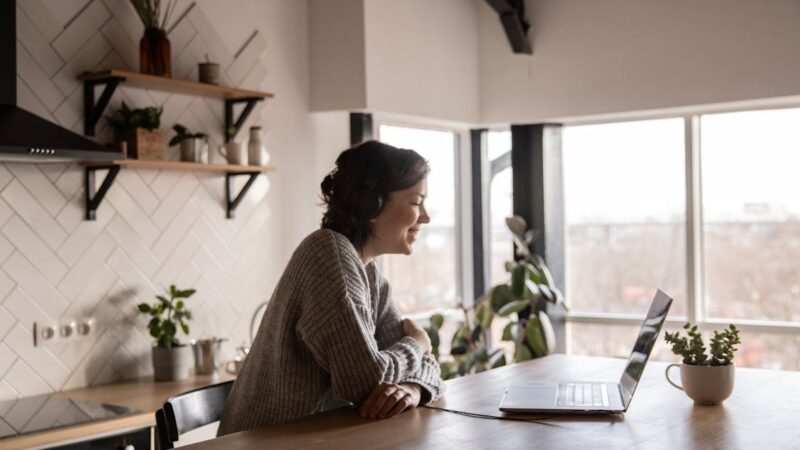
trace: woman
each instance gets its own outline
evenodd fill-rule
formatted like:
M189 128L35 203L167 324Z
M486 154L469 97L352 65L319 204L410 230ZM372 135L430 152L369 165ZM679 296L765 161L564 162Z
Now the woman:
M358 405L362 416L373 418L391 417L405 410L436 399L444 390L438 364L430 354L431 344L425 331L408 319L402 319L391 297L390 287L377 268L373 258L383 254L410 254L421 226L430 220L424 206L429 168L426 161L414 151L396 148L376 141L369 141L347 150L338 157L335 169L322 181L322 195L327 208L320 229L308 236L295 251L274 292L248 356L228 398L218 434L224 434L291 420L349 404Z

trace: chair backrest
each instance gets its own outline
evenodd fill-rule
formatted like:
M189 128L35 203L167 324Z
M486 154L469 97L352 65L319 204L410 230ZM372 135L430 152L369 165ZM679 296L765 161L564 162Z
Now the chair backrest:
M163 409L160 409L155 412L156 420L156 429L157 449L161 450L171 449L175 447L169 437L167 429L165 414Z
M166 434L170 444L178 440L180 435L204 425L221 420L227 398L234 381L232 380L200 388L171 397L164 403L163 411L164 415Z

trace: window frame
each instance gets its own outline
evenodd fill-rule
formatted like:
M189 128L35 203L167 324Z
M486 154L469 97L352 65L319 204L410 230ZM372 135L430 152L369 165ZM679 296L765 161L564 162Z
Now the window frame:
M439 307L430 311L411 314L406 315L413 320L426 320L434 313L441 313L447 319L454 319L461 320L461 313L460 305L468 306L472 304L472 299L467 298L467 293L472 292L472 260L468 255L472 255L471 226L471 183L469 150L469 128L466 124L441 120L426 120L397 115L381 113L373 113L375 139L381 140L380 130L382 126L390 126L452 133L454 137L454 165L455 219L456 247L455 257L456 265L456 296L457 306L453 308Z
M715 107L678 114L661 113L632 116L623 116L607 120L595 120L567 123L564 127L597 124L606 124L668 118L682 118L684 123L685 192L686 238L687 316L668 317L665 324L670 327L680 327L688 321L698 325L699 330L710 331L726 327L729 324L735 324L743 333L788 334L800 334L800 322L763 320L709 318L703 300L705 276L703 272L703 215L701 150L700 139L701 131L700 122L701 116L720 113L783 109L800 107L798 102L766 105ZM622 325L639 326L644 318L644 314L591 313L567 312L564 317L565 324ZM566 346L567 354L572 352L572 343L570 327L565 327L567 333ZM566 241L563 249L566 254ZM563 291L566 286L559 286Z

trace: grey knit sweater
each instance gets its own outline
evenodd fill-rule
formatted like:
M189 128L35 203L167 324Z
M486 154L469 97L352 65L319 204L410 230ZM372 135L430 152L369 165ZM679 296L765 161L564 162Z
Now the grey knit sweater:
M364 266L355 248L345 236L323 228L308 236L295 251L273 294L250 351L229 395L218 433L222 435L291 420L348 403L360 404L381 381L396 383L415 383L422 387L422 402L428 402L440 396L444 389L438 364L413 338L404 336L399 312L391 298L389 285L373 263Z

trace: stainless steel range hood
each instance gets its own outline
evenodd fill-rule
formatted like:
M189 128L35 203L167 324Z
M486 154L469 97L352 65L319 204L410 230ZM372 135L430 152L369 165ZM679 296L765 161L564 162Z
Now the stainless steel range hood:
M62 162L78 160L112 160L125 159L121 151L113 151L78 134L50 122L17 106L16 78L17 74L16 39L16 2L12 0L0 0L0 161L12 161L44 163L49 162Z

